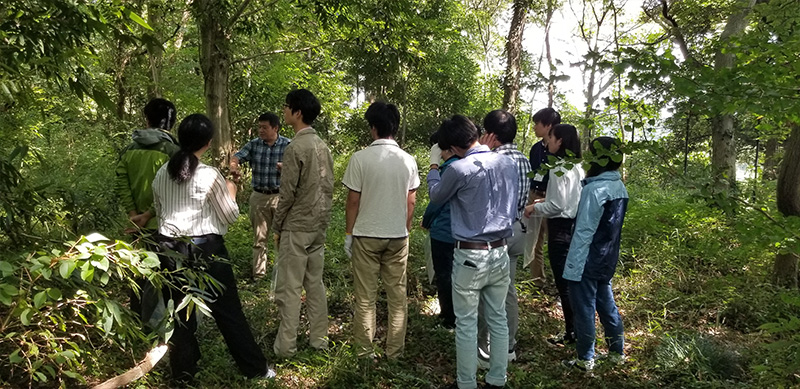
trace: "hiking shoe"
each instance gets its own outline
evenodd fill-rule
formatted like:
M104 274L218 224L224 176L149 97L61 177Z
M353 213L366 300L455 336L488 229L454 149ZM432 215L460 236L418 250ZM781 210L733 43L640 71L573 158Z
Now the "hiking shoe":
M623 365L627 359L626 355L613 352L607 352L609 353L598 354L596 357L597 362L603 362L610 363L614 365Z
M591 373L593 369L595 364L594 360L587 360L573 359L571 360L563 360L562 365L567 368L574 369L587 373Z
M547 339L548 343L552 345L562 347L570 345L574 345L576 341L574 336L568 336L563 332L555 336Z

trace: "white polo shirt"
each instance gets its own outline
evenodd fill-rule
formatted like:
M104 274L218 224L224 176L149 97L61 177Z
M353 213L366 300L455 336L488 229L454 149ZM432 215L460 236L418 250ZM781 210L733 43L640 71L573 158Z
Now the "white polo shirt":
M416 161L413 157L401 149L393 139L377 139L368 147L352 155L342 181L347 188L361 194L358 213L353 232L354 236L378 238L400 238L408 236L406 225L408 192L418 188L420 183Z

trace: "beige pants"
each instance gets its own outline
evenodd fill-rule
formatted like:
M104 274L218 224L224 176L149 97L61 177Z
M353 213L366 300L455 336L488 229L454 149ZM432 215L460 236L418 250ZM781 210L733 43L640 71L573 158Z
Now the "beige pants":
M534 285L540 287L544 286L546 278L545 271L543 253L543 244L545 240L545 236L547 231L546 218L534 216L526 220L526 225L527 229L526 236L526 243L524 253L524 266L530 266L532 276ZM532 203L533 201L542 197L530 192L528 204Z
M279 249L273 276L273 283L275 290L275 302L279 310L280 322L273 349L276 355L282 358L291 357L297 350L296 342L300 316L301 292L305 288L307 315L309 326L309 342L312 348L327 349L328 316L326 292L322 279L324 264L324 255L325 231L307 232L283 231L280 237Z
M403 354L407 322L407 276L408 238L385 239L361 237L354 237L352 247L352 264L354 279L355 312L354 317L354 340L360 356L372 354L372 343L376 328L376 303L378 287L378 277L380 277L386 290L388 310L388 327L386 345L386 357L397 358Z
M249 199L250 211L250 218L254 233L253 242L253 263L252 274L254 278L259 278L265 276L268 262L268 243L271 239L269 231L278 202L279 198L279 194L264 194L253 191Z

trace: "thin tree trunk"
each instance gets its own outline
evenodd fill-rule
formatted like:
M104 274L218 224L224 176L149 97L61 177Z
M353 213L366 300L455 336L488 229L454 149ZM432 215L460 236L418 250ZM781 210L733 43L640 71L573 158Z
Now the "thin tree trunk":
M161 25L162 25L160 16L162 12L157 2L151 0L147 5L147 11L148 23L153 29L152 35L154 38L147 43L148 58L149 62L150 82L148 86L148 94L150 98L157 98L162 96L160 83L164 52L163 47L160 43L162 38L158 32Z
M776 156L779 144L778 140L773 137L768 139L765 147L764 154L764 162L762 170L762 182L771 181L777 179L777 158Z
M785 144L785 152L777 182L777 206L779 211L786 216L800 216L800 125L793 123L791 133ZM777 255L774 267L774 279L777 284L785 287L798 288L798 255L791 253Z
M547 0L547 5L545 23L545 45L547 62L549 70L548 77L548 109L553 107L555 91L555 77L556 67L553 61L551 50L550 35L550 31L552 23L552 18L556 8L553 0Z
M124 120L126 115L127 89L125 83L125 75L124 77L125 70L130 59L130 53L128 53L122 41L119 41L117 48L117 53L116 68L114 71L114 82L117 93L116 100L116 115L118 119Z
M515 114L518 107L519 93L521 74L522 45L524 29L529 8L529 0L515 0L513 7L513 14L506 45L507 63L504 82L503 109Z

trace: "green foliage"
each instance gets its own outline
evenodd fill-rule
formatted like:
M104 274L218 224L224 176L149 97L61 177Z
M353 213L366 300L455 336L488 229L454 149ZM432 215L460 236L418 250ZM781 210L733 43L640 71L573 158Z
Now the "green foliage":
M148 277L157 281L155 270L160 264L154 253L138 251L123 241L111 242L96 233L68 243L66 248L41 251L22 257L0 261L0 331L4 334L0 341L0 354L9 356L0 361L4 373L1 379L11 385L44 385L53 382L66 387L86 382L83 375L84 366L97 364L105 353L116 348L137 350L146 338L137 319L120 304L118 293L120 286L135 287L132 280L136 277Z

